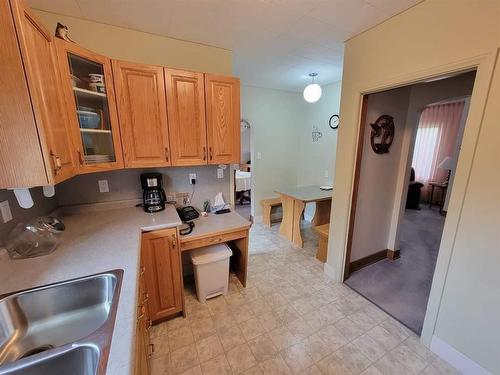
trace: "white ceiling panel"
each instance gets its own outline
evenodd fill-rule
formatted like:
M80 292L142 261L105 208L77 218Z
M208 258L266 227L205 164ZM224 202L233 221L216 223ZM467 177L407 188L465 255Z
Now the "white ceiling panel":
M324 85L340 80L342 76L343 41L381 22L421 1L417 0L139 0L27 0L32 7L57 13L123 27L229 49L233 51L234 74L240 77L243 83L256 86L295 91L300 91L310 80L308 73L318 72L317 82Z

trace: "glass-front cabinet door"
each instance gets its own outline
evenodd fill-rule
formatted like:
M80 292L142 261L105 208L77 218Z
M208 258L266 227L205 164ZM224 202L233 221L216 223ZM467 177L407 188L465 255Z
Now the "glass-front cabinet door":
M111 61L105 57L86 50L73 43L57 40L58 46L58 57L64 80L65 97L72 126L72 131L78 155L78 159L81 172L87 172L123 168L123 161L116 105L112 78Z

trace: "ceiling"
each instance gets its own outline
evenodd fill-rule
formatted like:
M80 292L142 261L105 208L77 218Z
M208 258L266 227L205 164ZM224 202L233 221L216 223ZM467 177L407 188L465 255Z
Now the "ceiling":
M32 7L57 13L152 33L229 49L233 51L234 74L241 78L242 83L256 86L295 91L300 91L310 80L308 73L318 72L317 83L326 84L340 80L342 75L343 43L346 39L363 31L416 4L422 0L139 0L28 0Z

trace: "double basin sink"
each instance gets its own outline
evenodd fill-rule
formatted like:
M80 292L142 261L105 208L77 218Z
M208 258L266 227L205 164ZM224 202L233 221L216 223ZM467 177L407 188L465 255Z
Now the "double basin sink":
M124 270L114 270L106 272L14 293L0 297L0 375L38 375L42 374L73 375L98 375L105 374Z

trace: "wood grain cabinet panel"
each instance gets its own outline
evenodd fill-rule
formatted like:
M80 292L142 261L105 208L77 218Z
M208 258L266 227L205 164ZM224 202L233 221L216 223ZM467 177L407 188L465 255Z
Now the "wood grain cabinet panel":
M73 155L74 149L67 125L67 118L61 91L61 83L59 74L55 47L52 36L48 32L32 15L24 1L15 0L11 2L17 31L33 105L35 119L39 130L39 137L46 166L49 182L53 184L60 182L73 176L76 172L76 165Z
M144 233L142 237L141 254L144 267L144 272L146 289L148 296L148 313L152 321L158 321L171 316L183 310L183 292L181 268L180 246L179 246L175 228Z
M2 128L2 138L4 143L1 148L2 170L0 181L0 187L28 187L58 183L74 175L76 171L71 137L68 133L66 112L60 89L61 85L55 48L52 36L32 15L28 6L21 0L4 1L0 9L1 25L2 65L7 73L2 81L2 93L6 96L1 98Z
M113 60L112 64L118 108L118 113L124 157L125 167L147 167L170 166L169 142L168 135L164 72L162 67L138 64Z
M167 107L169 127L172 165L177 166L186 166L207 164L206 132L205 115L205 108L204 85L203 74L199 73L170 69L165 69L167 101Z
M219 164L240 163L240 81L236 78L209 74L205 74L206 111L207 123L208 164Z

